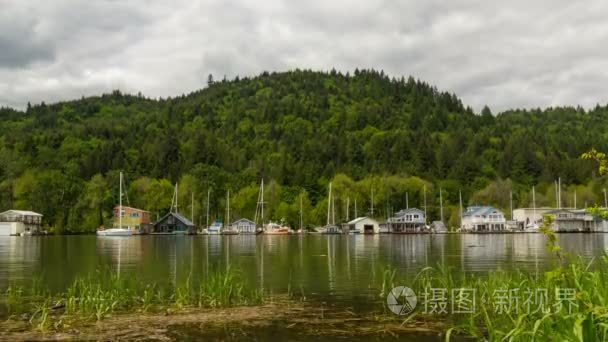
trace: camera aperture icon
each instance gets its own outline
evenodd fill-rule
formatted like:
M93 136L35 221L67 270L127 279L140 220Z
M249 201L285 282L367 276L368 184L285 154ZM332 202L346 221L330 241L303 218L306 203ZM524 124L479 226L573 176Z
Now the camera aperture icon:
M413 311L417 304L417 299L416 295L414 291L408 287L403 286L399 286L394 288L388 293L386 301L389 309L394 313L398 315L405 315Z

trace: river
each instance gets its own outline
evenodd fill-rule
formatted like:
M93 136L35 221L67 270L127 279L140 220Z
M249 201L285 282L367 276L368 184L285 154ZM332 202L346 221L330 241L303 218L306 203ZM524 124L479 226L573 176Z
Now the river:
M213 272L230 267L246 279L249 284L270 293L280 294L290 292L332 301L351 301L368 292L381 281L383 267L390 264L397 269L397 279L405 285L424 267L442 265L452 268L454 272L465 272L480 275L497 269L541 272L555 261L545 247L546 239L542 234L440 234L436 235L393 235L353 236L329 235L277 236L152 236L114 237L80 236L0 237L0 290L13 283L27 284L32 278L39 277L53 291L62 291L77 277L101 269L110 268L126 276L160 284L174 285L190 278L202 281ZM558 234L559 243L564 251L588 258L602 255L608 247L608 234Z

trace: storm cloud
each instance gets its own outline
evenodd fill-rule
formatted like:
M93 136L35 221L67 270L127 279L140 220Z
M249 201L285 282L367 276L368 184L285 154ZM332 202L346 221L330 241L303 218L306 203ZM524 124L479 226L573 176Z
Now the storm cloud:
M271 1L179 1L166 2L142 0L122 1L84 1L58 0L42 2L9 0L0 0L0 105L22 108L28 103L52 102L108 92L115 89L157 97L176 96L204 87L208 73L217 77L252 76L265 71L283 71L298 68L304 69L352 71L356 68L376 68L396 77L412 75L457 95L478 111L486 103L496 112L510 108L527 108L560 105L579 105L590 107L608 102L608 19L608 1L598 0L573 2L561 0L493 2L467 1L345 1L341 0Z

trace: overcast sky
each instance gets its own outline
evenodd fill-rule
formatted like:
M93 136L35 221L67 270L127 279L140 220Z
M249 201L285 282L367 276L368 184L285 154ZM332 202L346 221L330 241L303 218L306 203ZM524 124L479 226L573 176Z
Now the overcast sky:
M586 107L608 103L608 1L521 0L499 1L427 0L423 1L321 0L288 1L268 0L169 1L137 0L80 1L58 0L46 1L0 0L0 104L21 108L27 103L52 102L108 92L115 88L156 98L178 95L203 87L210 72L217 78L259 74L263 71L283 71L296 68L351 71L357 68L377 68L395 76L414 76L455 94L477 110L487 103L495 112L514 107L544 107L552 105L582 105Z

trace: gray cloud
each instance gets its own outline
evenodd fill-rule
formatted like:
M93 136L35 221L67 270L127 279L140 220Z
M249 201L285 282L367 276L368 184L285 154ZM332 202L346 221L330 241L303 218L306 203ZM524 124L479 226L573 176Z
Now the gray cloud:
M381 69L393 76L412 75L460 96L466 104L478 110L485 104L490 105L494 112L516 107L542 107L556 105L581 105L588 107L608 101L605 86L608 80L608 20L608 2L600 0L574 2L562 0L483 2L470 0L384 1L309 0L300 2L279 0L260 1L242 0L229 1L213 0L200 1L180 0L169 3L142 0L122 1L91 1L57 0L50 2L0 0L0 104L23 108L27 102L51 102L107 92L117 88L154 97L176 96L203 87L210 72L217 77L252 76L264 71L280 71L298 68L350 71L360 67Z

